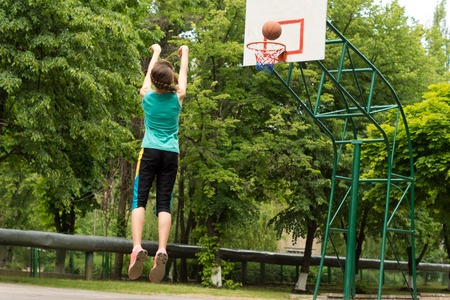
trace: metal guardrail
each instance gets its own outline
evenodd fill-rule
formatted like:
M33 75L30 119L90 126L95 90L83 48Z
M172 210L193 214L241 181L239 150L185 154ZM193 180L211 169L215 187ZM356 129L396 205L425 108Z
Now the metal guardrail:
M91 257L93 252L104 252L128 254L132 251L132 240L124 238L81 235L71 235L49 232L17 230L0 228L0 245L4 245L28 247L44 249L56 249L78 251L86 252L86 257ZM301 264L303 260L303 255L292 253L271 252L247 250L239 250L224 248L220 248L220 252L222 259L233 262L255 262L280 265L289 265L297 266ZM181 258L196 259L196 253L203 249L198 246L175 244L168 244L167 250L172 258ZM417 270L427 272L450 272L450 264L428 263L419 263ZM384 270L407 270L407 262L401 262L384 260ZM379 269L380 261L376 259L367 259L361 258L359 266L363 269ZM324 260L324 265L331 267L339 267L345 264L345 258L337 258L334 256L326 256ZM143 247L150 252L157 252L157 243L150 241L143 241ZM314 255L311 259L311 265L318 266L322 257ZM91 275L92 270L87 269L86 272ZM87 279L92 276L86 276ZM93 266L86 266L90 268Z

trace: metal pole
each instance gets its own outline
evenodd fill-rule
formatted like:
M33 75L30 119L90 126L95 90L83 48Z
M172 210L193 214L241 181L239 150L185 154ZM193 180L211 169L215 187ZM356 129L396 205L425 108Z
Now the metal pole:
M37 277L38 263L38 250L37 248L33 248L32 261L32 269L33 277Z
M354 150L352 174L351 198L349 208L347 239L347 244L344 279L344 299L348 300L355 297L355 272L356 240L357 213L358 203L358 190L359 186L360 164L361 141L356 140L351 142L354 146Z

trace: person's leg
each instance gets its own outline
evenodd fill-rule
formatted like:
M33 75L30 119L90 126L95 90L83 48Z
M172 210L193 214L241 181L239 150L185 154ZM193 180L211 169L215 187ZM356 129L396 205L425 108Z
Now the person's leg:
M141 276L143 268L143 264L148 255L147 251L142 248L142 235L145 218L145 209L147 204L149 192L154 179L155 178L157 161L155 159L148 149L142 149L139 156L135 181L134 183L133 196L131 208L131 220L133 248L130 257L130 262L128 272L129 278L133 280L138 278Z
M161 249L166 249L170 231L171 225L171 214L168 212L163 211L158 213L158 250Z
M158 250L156 253L154 260L154 266L151 271L149 277L150 281L155 282L159 282L164 278L165 272L165 268L168 258L166 250L171 224L171 214L170 210L171 204L171 198L176 178L178 166L178 153L163 151L163 157L157 177L156 211L158 218Z
M141 276L143 269L143 264L148 255L148 252L142 248L141 244L142 242L142 234L144 223L145 214L145 210L143 207L139 207L132 210L132 234L133 248L130 257L130 262L128 270L128 275L131 280L135 280Z
M141 245L142 239L142 234L145 218L145 210L147 205L149 193L157 172L159 161L158 153L151 149L142 148L140 153L136 170L136 176L134 181L133 196L131 207L132 213L131 211L132 235L133 247Z
M158 250L155 255L154 260L154 265L149 275L149 280L156 283L160 282L164 278L165 272L166 264L168 260L168 255L166 251L167 243L170 231L171 223L171 213L162 211L158 213Z
M171 226L171 198L176 179L178 168L178 153L164 151L162 154L162 159L159 171L157 175L156 182L157 193L156 196L156 211L158 218L158 249L166 249Z
M144 225L145 217L145 208L143 207L139 207L134 209L133 209L131 213L131 221L132 237L133 247L135 247L142 244L142 234Z

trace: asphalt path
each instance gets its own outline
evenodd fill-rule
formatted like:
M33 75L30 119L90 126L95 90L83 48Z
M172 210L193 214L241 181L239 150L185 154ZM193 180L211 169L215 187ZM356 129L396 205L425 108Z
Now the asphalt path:
M39 299L52 300L56 299L61 300L90 299L100 299L119 300L128 299L132 300L139 299L177 300L206 299L225 299L222 297L217 298L211 297L199 297L195 295L189 296L179 296L157 295L141 295L129 294L115 293L73 289L44 287L31 285L21 284L0 283L0 300L34 300Z

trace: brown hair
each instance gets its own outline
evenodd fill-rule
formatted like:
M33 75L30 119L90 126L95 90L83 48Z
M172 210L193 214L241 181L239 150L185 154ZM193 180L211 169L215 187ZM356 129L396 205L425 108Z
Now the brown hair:
M172 65L169 61L163 59L159 59L154 65L151 71L151 80L155 87L158 89L173 91L177 90L178 79L176 74Z

